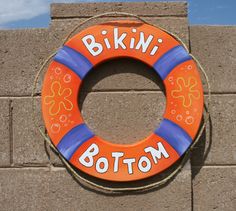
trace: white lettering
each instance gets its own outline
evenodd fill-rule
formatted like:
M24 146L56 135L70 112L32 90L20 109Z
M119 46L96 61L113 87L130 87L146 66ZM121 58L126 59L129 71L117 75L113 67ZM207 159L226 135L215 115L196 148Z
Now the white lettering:
M110 43L107 37L106 39L105 37L104 41L105 43L107 48L110 49L111 47Z
M98 173L105 173L108 169L108 165L109 167L107 158L103 157L102 157L98 159L96 163L96 169ZM103 162L103 167L101 167L101 165Z
M131 38L130 43L130 48L133 49L134 47L135 39L133 38Z
M156 163L157 165L158 159L161 159L162 155L166 158L170 157L169 156L169 155L166 151L164 147L161 142L159 142L157 143L158 149L156 149L152 147L148 147L143 150L147 153L150 152L154 161L155 165Z
M150 54L152 56L155 54L159 47L158 46L154 46Z
M142 52L145 53L151 42L153 38L153 36L151 35L149 35L147 40L145 42L144 37L144 33L142 32L140 32L140 38L138 43L137 44L135 49L138 49L136 50L140 49L141 46L142 48Z
M93 143L91 146L89 146L87 150L80 156L79 160L81 164L87 167L92 167L94 162L94 161L93 157L99 153L99 149L97 145ZM88 160L88 161L85 160L89 159Z
M123 162L125 164L127 164L128 168L128 172L129 174L133 174L133 170L132 163L136 162L135 161L135 158L126 158L128 159L124 159Z
M114 172L118 172L119 162L119 158L123 156L125 154L122 152L113 152L112 155L113 158L115 158L114 161Z
M86 36L82 38L82 40L84 44L89 51L93 56L97 56L98 55L102 52L103 48L103 47L100 43L96 42L94 36L90 35L86 35Z
M139 170L145 173L149 171L150 171L151 167L151 163L149 159L145 156L143 156L139 159L138 166ZM144 165L143 167L143 163L146 163L145 167Z
M120 37L117 36L119 36L118 33L118 28L114 28L114 43L115 49L119 49L118 48L120 44L121 48L126 49L126 47L123 42L123 41L127 35L127 33L122 33Z

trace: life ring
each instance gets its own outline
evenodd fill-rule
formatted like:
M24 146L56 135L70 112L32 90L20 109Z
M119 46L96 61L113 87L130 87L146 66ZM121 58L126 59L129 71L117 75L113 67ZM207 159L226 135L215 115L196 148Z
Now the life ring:
M65 44L57 53L50 64L44 78L42 93L42 107L43 117L49 137L61 155L74 167L92 176L106 180L123 182L143 179L159 173L171 166L184 154L194 140L199 128L203 112L203 89L197 66L183 46L172 36L161 29L142 22L122 20L105 23L89 27L78 33ZM142 61L154 69L163 81L166 92L166 107L162 122L156 130L146 138L133 144L127 145L114 144L104 140L93 133L84 122L78 106L78 95L82 81L91 69L98 64L107 60L121 57L128 57Z

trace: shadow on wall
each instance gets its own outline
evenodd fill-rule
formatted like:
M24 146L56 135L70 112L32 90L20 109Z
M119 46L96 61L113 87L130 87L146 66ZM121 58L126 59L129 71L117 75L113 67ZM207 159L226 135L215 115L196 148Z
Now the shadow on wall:
M82 109L84 101L88 93L92 91L96 84L105 78L115 74L120 74L131 73L140 75L152 81L164 92L164 87L161 80L152 69L146 66L141 62L125 58L127 59L120 59L109 61L96 67L84 80L84 84L82 85L80 93L81 93L79 105L81 110ZM80 176L84 178L101 186L111 188L115 188L140 187L152 184L157 183L165 178L176 170L180 164L185 164L186 162L183 156L177 163L162 173L154 176L147 179L133 182L123 182L121 183L106 181L90 176L78 170L74 169ZM192 154L191 160L193 159L198 160L198 170L193 173L191 178L194 178L204 164L204 162L210 150L212 142L212 123L210 117L208 124L208 134L205 129L201 136L199 141L190 154ZM73 174L71 174L78 183L86 189L94 192L111 196L115 194L122 195L126 195L142 193L145 191L122 192L112 193L106 193L83 182L76 179ZM164 184L151 189L146 191L147 192L153 191L162 188L172 182L175 176L174 176ZM207 134L209 135L209 139L207 139ZM109 68L109 71L106 70ZM207 144L207 140L209 140Z
M191 157L192 165L196 165L194 164L197 163L197 168L194 169L194 171L192 171L192 179L196 178L195 177L204 165L204 163L210 151L212 144L212 120L210 115L205 129L199 140L199 141L193 149L191 154L193 155ZM205 104L205 109L207 109ZM209 136L208 138L206 137ZM208 139L208 143L207 141ZM203 125L203 122L202 123Z

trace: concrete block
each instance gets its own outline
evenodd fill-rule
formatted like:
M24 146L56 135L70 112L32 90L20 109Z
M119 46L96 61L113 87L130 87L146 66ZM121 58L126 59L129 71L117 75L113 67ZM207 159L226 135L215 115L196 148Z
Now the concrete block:
M10 122L10 103L8 99L0 99L0 123L1 121L0 128L0 166L6 166L10 165L10 133L9 128Z
M1 45L0 54L0 95L9 96L21 96L30 95L32 91L32 87L33 83L36 73L41 66L43 61L48 57L50 52L53 51L53 44L49 38L48 29L27 29L23 30L8 30L0 31L0 47ZM40 87L41 83L40 81L39 87ZM41 89L38 87L38 91Z
M236 26L190 26L190 34L191 50L192 54L198 58L200 62L205 69L209 77L212 89L215 92L236 92L236 78L235 69L236 61L235 59L236 51L235 47L236 43Z
M85 121L94 132L105 139L110 140L115 143L124 144L132 143L136 141L140 140L148 136L159 124L162 119L165 107L165 101L163 93L151 92L115 92L111 93L107 92L97 93L93 93L85 94L81 93L80 100L80 105L82 112L83 117Z
M46 210L53 210L48 208L49 204L48 198L50 195L48 180L50 176L48 169L39 169L41 170L35 169L19 169L13 168L11 169L8 168L4 169L0 169L0 198L1 210L14 211L18 211L33 210L37 211Z
M51 15L52 19L61 18L89 17L103 13L112 12L118 12L133 13L142 16L187 16L187 4L184 2L147 2L112 2L114 3L108 2L102 2L98 3L85 3L63 4L51 4Z
M221 165L236 164L236 142L235 144L236 136L236 117L235 113L236 107L236 96L232 94L226 95L212 95L211 125L208 125L206 132L199 144L195 148L192 155L192 164L197 166L205 164L212 165ZM203 157L207 152L207 157L204 163ZM209 148L209 155L207 149Z
M203 167L193 180L193 209L196 211L208 210L212 210L221 211L221 210L228 211L234 211L236 206L236 197L235 199L236 191L236 168L231 166L232 167ZM195 169L194 174L196 173L195 171L199 171L199 169Z
M53 173L53 186L51 190L54 192L51 199L51 205L56 209L60 209L60 207L70 210L86 210L90 211L95 210L117 210L115 211L124 210L168 210L191 210L191 174L189 170L183 170L174 180L164 187L160 189L144 193L138 194L132 193L128 193L117 196L111 195L104 195L81 188L78 183L71 179L70 176L65 170L59 170L54 172Z
M45 151L44 145L44 141L39 132L37 128L35 127L32 115L32 103L31 98L14 98L13 101L13 159L14 165L46 165L48 162L48 158ZM41 110L40 101L39 97L36 101L36 124L42 126L43 122L41 119Z
M83 187L73 179L69 173L63 168L56 168L51 171L45 168L31 168L13 169L0 169L0 188L1 186L0 196L1 210L52 210L86 210L90 211L95 210L153 210L191 210L191 171L185 169L181 171L174 180L162 188L139 194L132 193L128 193L120 195L105 195L98 192L89 190Z

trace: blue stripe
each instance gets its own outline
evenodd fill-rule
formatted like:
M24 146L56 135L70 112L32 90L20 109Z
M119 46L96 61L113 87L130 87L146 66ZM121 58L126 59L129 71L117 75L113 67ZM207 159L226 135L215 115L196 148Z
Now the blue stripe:
M59 50L57 54L55 55L54 60L66 66L76 73L81 79L81 81L92 68L93 66L89 60L81 54L73 49L67 46L64 46L63 48Z
M157 60L153 66L153 67L162 79L163 80L165 79L167 75L171 72L173 68L182 63L188 60L193 59L191 57L185 49L181 46L176 46L167 52Z
M164 119L161 123L159 129L158 127L155 131L155 135L156 134L167 141L176 151L179 155L180 156L187 150L190 145L191 145L192 141L191 137L179 126L173 122L167 119Z
M80 146L85 142L94 136L93 132L84 124L81 124L75 127L66 134L62 139L57 146L58 149L63 156L68 160L70 159L79 146Z

